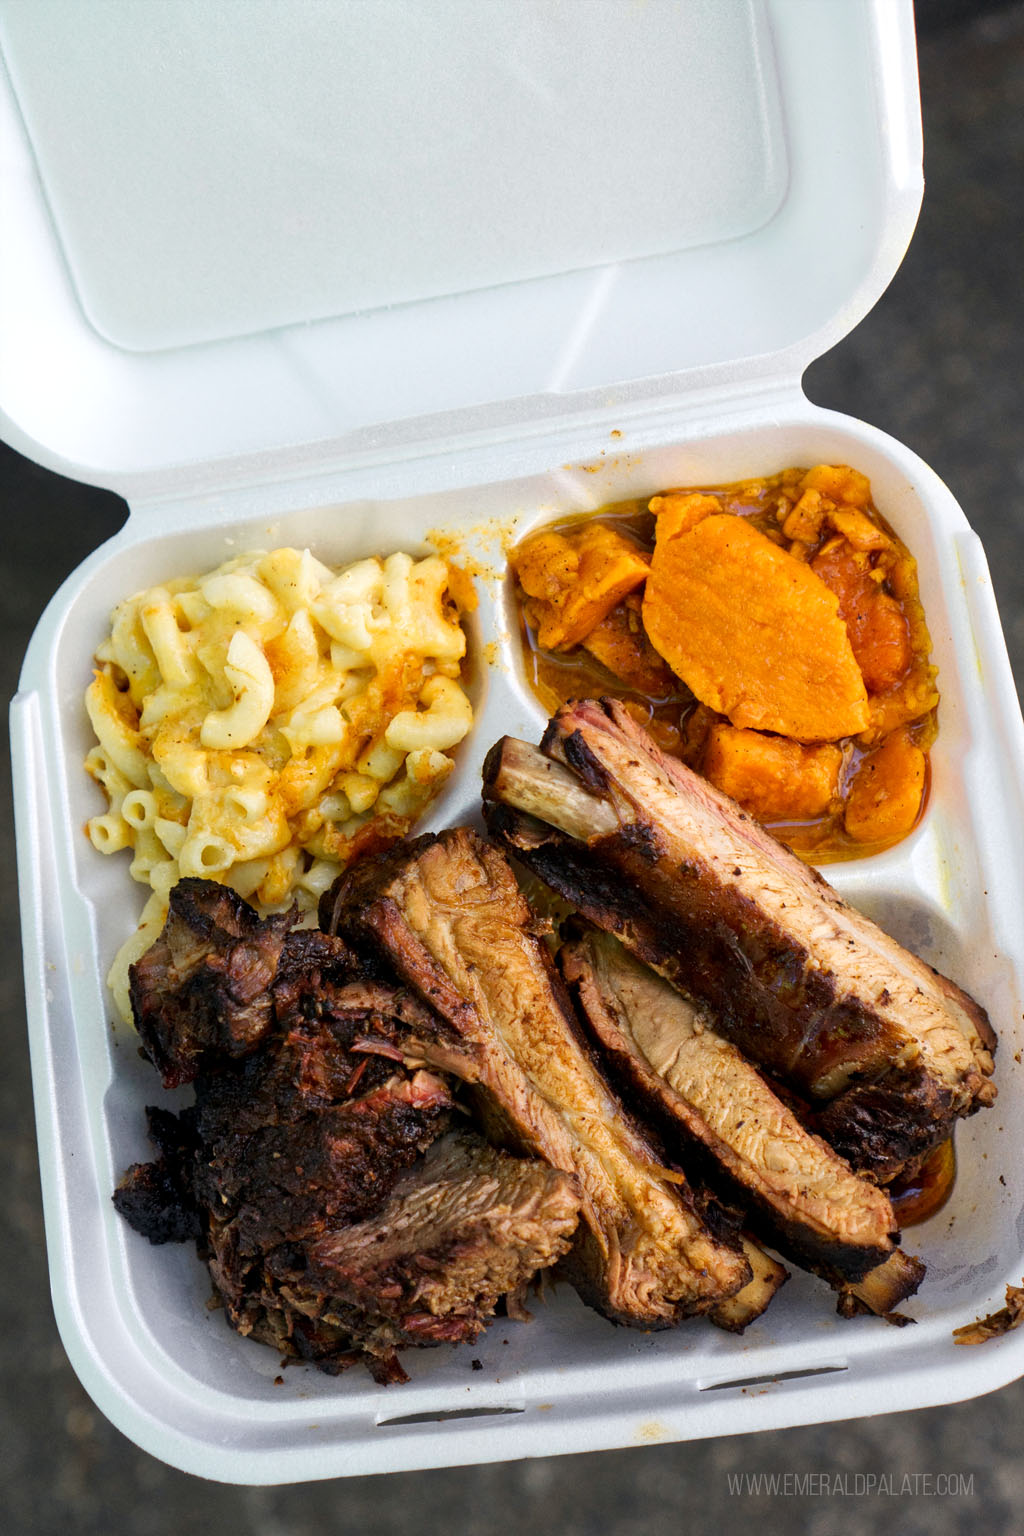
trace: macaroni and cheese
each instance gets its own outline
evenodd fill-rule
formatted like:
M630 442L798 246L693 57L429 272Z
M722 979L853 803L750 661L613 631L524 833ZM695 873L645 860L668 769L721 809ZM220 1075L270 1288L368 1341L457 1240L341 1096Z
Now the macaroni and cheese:
M90 840L104 854L130 849L132 877L152 888L139 928L115 959L109 980L119 1011L129 1021L128 968L161 931L170 889L184 875L224 881L267 912L293 899L308 910L356 852L403 836L452 770L451 751L472 726L472 707L461 681L466 641L460 618L474 603L473 587L437 555L417 560L402 551L332 571L307 550L283 549L245 554L200 577L173 580L134 595L116 606L85 703L97 740L84 765L106 794L110 807L86 823Z

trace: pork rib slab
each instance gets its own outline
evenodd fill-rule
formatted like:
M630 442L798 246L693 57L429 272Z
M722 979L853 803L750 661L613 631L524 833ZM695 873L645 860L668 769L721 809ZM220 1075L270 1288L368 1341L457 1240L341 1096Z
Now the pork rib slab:
M562 947L557 962L627 1098L665 1127L666 1144L686 1167L698 1166L713 1186L748 1209L752 1228L772 1246L830 1280L858 1281L891 1256L896 1225L888 1197L870 1182L857 1177L820 1137L809 1134L742 1054L716 1031L714 1018L628 954L614 937L589 929Z
M865 918L730 800L676 760L665 756L616 700L565 705L551 721L539 751L508 737L494 746L485 765L485 814L492 836L597 925L617 934L627 947L674 983L713 1007L725 1034L748 1055L809 1098L828 1103L823 1133L857 1168L883 1180L949 1134L954 1119L994 1100L992 1073L995 1037L984 1010L952 981L940 976Z
M631 1121L584 1047L568 999L536 932L536 924L504 856L464 827L408 843L356 866L338 883L331 924L357 945L370 943L442 1018L452 1035L441 1040L411 1038L404 1047L476 1084L490 1132L498 1130L506 1142L576 1176L583 1195L583 1220L566 1270L583 1297L613 1320L644 1327L668 1326L689 1314L706 1311L750 1282L750 1269L739 1245L709 1229L682 1177L668 1174L649 1140Z

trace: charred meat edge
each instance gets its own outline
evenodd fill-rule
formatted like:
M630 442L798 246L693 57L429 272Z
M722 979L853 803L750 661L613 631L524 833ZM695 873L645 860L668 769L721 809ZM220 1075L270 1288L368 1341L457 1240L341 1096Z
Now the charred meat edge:
M378 1207L403 1169L415 1162L448 1125L453 1105L448 1085L429 1071L419 1070L405 1076L401 1068L376 1088L341 1101L316 1101L315 1095L296 1094L297 1103L281 1103L268 1096L260 1102L258 1116L234 1094L211 1094L197 1106L196 1128L200 1154L196 1159L193 1186L198 1203L210 1214L211 1227L224 1237L226 1255L243 1259L284 1243L302 1244L326 1227L364 1218ZM222 1289L231 1282L225 1271Z
M408 1379L395 1351L475 1339L484 1330L503 1294L512 1312L524 1287L569 1248L579 1217L579 1200L573 1179L537 1159L521 1160L492 1147L474 1133L461 1130L437 1140L420 1161L401 1175L381 1208L363 1221L329 1229L306 1245L298 1263L287 1246L267 1253L250 1291L234 1309L237 1329L290 1355L313 1359L322 1368L336 1371L360 1360L382 1384Z
M296 910L265 920L229 887L194 877L180 880L170 891L168 914L162 931L152 946L129 968L129 987L134 1019L144 1051L160 1072L166 1089L192 1082L208 1061L220 1057L240 1058L256 1048L273 1026L271 989L288 933L298 920Z
M485 818L494 838L600 927L616 933L627 947L681 988L714 1006L724 1032L748 1055L804 1094L829 1101L827 1139L862 1170L882 1180L947 1135L953 1119L995 1099L990 1076L995 1038L983 1009L951 982L934 972L860 914L725 796L659 749L614 700L567 705L551 721L540 750L506 737L492 748L484 767ZM891 1104L890 1124L879 1125L878 1106ZM875 1119L877 1135L865 1137L865 1122Z
M501 1296L515 1293L568 1250L579 1219L579 1195L573 1178L538 1159L519 1159L491 1146L473 1132L450 1133L432 1146L422 1161L399 1178L385 1207L365 1221L329 1232L310 1245L301 1289L330 1297L329 1312L344 1301L362 1318L359 1335L364 1347L377 1348L477 1337Z
M851 1317L860 1313L872 1313L899 1327L915 1321L895 1311L897 1306L916 1291L924 1276L925 1268L920 1259L896 1249L885 1262L869 1272L858 1282L845 1282L836 1275L831 1281L839 1292L837 1310L843 1317Z
M704 1312L748 1284L752 1274L738 1242L718 1236L706 1224L682 1175L667 1172L649 1140L629 1118L583 1046L571 1004L535 931L534 918L503 855L463 827L428 836L356 866L339 880L331 903L330 926L356 946L370 944L449 1025L450 1040L411 1039L406 1046L429 1064L452 1071L475 1086L487 1134L577 1176L583 1195L583 1218L573 1250L562 1267L585 1300L613 1320L643 1327L669 1326L691 1313Z
M739 1051L716 1032L712 1017L631 956L613 937L588 929L568 941L558 953L559 966L626 1099L658 1125L666 1145L689 1171L698 1171L728 1200L745 1207L751 1227L769 1244L804 1267L846 1283L859 1281L890 1257L895 1223L889 1199L875 1185L856 1177L823 1140L808 1133Z

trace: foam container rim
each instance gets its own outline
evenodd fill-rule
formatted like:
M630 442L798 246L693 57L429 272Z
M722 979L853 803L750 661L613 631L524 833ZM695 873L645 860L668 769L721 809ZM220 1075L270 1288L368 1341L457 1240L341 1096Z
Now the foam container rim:
M161 508L132 515L124 529L77 570L50 604L33 638L11 713L29 1029L53 1298L62 1340L85 1387L119 1429L154 1456L200 1476L235 1483L276 1483L693 1439L943 1403L994 1389L1024 1373L1024 1333L973 1350L954 1347L951 1328L1002 1305L1004 1288L1024 1275L1024 1158L1020 1141L1024 887L1013 849L1023 810L1024 731L982 549L949 491L911 451L866 424L812 407L796 388L744 404L692 401L678 419L634 417L611 437L606 424L566 436L250 485ZM423 548L437 529L478 561L476 723L449 784L422 824L426 830L478 819L480 763L487 746L504 731L537 739L545 717L522 676L502 550L549 517L680 484L717 484L815 461L851 462L871 476L877 503L917 556L943 696L929 807L919 829L896 850L828 868L839 891L987 1003L1000 1036L997 1105L958 1129L959 1174L951 1204L906 1239L930 1266L907 1329L835 1318L828 1289L800 1273L741 1339L693 1322L665 1334L639 1335L607 1325L560 1286L528 1327L498 1321L475 1346L412 1353L408 1386L382 1389L357 1372L331 1379L306 1366L280 1372L274 1352L236 1337L204 1304L208 1289L202 1268L186 1248L153 1249L116 1219L108 1195L126 1165L147 1156L141 1108L161 1091L124 1032L112 1029L101 977L133 918L133 889L121 862L94 854L80 827L98 807L80 763L88 744L80 696L111 605L129 591L160 577L201 570L246 547L307 543L331 564L394 548Z

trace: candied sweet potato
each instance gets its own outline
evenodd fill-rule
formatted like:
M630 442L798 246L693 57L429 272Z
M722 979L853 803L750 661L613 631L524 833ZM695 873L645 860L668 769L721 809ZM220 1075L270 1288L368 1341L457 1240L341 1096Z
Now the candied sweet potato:
M798 820L824 815L836 795L842 762L842 750L829 742L808 746L787 739L716 722L709 731L702 767L705 777L761 820Z
M647 509L657 516L664 536L677 534L691 529L706 516L721 512L721 501L710 493L669 491L651 498Z
M929 663L917 658L914 665L896 687L883 694L869 698L869 725L858 737L859 744L868 747L877 745L891 732L901 726L920 721L938 706L939 694L935 681L936 669Z
M862 761L848 791L844 820L847 835L861 843L895 842L906 835L913 827L920 812L926 781L926 756L907 731L901 729L890 733L878 748Z
M568 532L544 530L527 539L513 557L514 572L528 598L527 613L538 630L538 644L552 650L567 650L580 643L628 593L644 582L650 569L643 550L630 539L603 523L588 523Z
M677 690L679 685L672 671L650 643L642 624L640 599L636 593L631 593L608 614L583 640L584 648L621 682L639 692L655 697L663 697Z
M827 504L820 491L813 489L808 489L802 493L785 518L782 524L782 530L787 539L813 545L819 538L826 511Z
M871 497L871 485L867 476L847 465L818 464L806 472L799 483L800 491L816 490L836 503L852 507L863 507L869 504Z
M643 621L654 646L698 698L736 725L775 732L802 742L831 741L863 731L868 721L867 693L836 598L818 575L743 519L726 513L707 516L687 531L675 534L659 525L643 605Z
M870 693L881 693L894 686L906 674L912 659L910 628L897 600L882 588L883 571L872 568L870 552L853 547L846 537L837 537L827 543L811 563L811 568L838 597L840 614L846 625L852 648Z
M830 524L857 550L871 552L892 549L892 541L886 533L863 512L855 508L846 507L833 509L829 515Z

